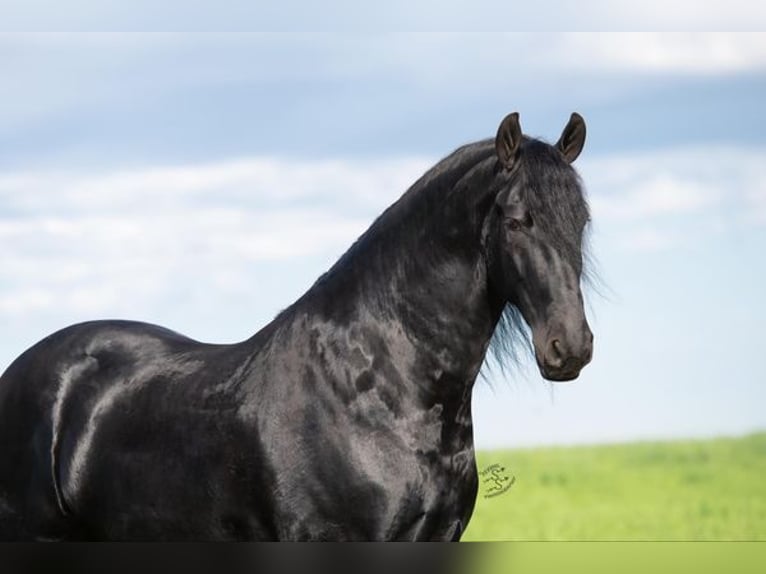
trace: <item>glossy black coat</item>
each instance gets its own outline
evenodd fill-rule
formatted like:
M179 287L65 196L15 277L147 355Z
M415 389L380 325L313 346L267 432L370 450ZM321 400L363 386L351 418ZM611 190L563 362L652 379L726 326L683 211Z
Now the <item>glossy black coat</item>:
M234 345L207 345L154 325L121 321L99 321L74 325L47 337L20 356L0 378L0 535L1 539L126 540L457 540L469 522L478 488L472 436L471 391L496 327L510 301L535 331L535 321L570 325L570 332L586 333L576 263L563 257L510 252L523 242L503 223L534 205L521 194L505 197L513 187L530 190L537 163L577 183L564 142L555 147L521 136L517 115L494 139L465 146L435 166L376 221L346 254L301 298L250 339ZM550 299L577 289L555 318L547 311L534 312L535 293ZM584 209L584 218L570 234L578 252L588 212L577 184L566 210ZM525 276L512 262L525 259L533 290L514 288ZM531 171L522 171L527 153ZM539 239L550 233L541 226Z

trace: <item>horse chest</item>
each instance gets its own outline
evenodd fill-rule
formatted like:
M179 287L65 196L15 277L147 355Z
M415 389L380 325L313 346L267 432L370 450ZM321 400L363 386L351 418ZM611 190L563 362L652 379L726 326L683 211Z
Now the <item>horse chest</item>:
M442 442L441 408L436 406L425 412L412 412L395 421L385 420L379 425L370 425L368 418L362 423L353 408L330 424L320 418L320 409L310 409L302 415L309 427L288 429L289 435L302 437L291 449L275 452L272 461L278 478L279 536L288 539L450 539L457 523L467 524L475 497L475 468L472 449L468 445L456 452Z

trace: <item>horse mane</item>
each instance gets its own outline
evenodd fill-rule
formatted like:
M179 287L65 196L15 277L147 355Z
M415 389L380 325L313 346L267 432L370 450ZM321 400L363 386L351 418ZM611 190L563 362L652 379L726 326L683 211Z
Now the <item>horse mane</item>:
M360 253L364 251L363 264L380 275L387 273L400 259L401 245L414 241L415 236L423 232L424 227L436 224L431 216L453 188L477 166L494 155L494 145L489 145L493 140L483 140L462 146L438 162L428 170L405 191L402 196L379 215L372 223L340 257L330 269L320 276L306 295L333 277L354 268Z
M463 180L467 180L477 169L496 169L494 137L461 146L438 162L413 183L401 197L376 218L369 227L296 303L322 290L317 288L332 278L347 273L359 277L358 265L362 264L373 271L372 276L383 276L400 258L400 246L422 231L424 225L433 224L431 214ZM537 215L536 220L545 227L557 250L576 268L581 268L583 286L590 285L592 277L588 245L589 213L580 179L572 168L554 148L542 141L524 136L523 158L512 178L523 178L536 184L529 187L528 203ZM503 375L509 365L517 366L526 358L533 355L530 331L517 307L506 304L495 327L481 371L483 379L497 366ZM292 305L279 314L279 319L296 305ZM397 249L388 249L390 244L397 244ZM579 233L585 221L585 233ZM340 304L336 297L330 304ZM395 236L399 241L386 241Z

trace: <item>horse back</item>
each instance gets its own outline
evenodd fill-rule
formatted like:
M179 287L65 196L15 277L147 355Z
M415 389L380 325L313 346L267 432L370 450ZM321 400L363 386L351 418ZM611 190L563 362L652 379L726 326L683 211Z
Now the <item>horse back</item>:
M230 485L230 476L188 477L190 467L231 471L230 465L209 464L217 458L236 462L236 456L226 452L227 438L248 435L226 411L237 409L238 381L244 358L237 345L206 345L157 326L136 322L100 321L74 325L47 337L21 355L0 378L0 504L0 538L77 538L79 528L83 537L163 538L163 527L179 536L179 524L170 525L162 520L177 520L179 507L199 505L211 500L222 506L236 502L217 499L215 481ZM235 516L227 522L227 509L217 509L223 518L211 533L209 525L188 520L189 537L235 537L249 526ZM111 532L86 532L89 524L110 524ZM249 472L234 469L235 480L250 480ZM157 500L157 492L172 492L167 501ZM158 530L153 532L146 525L156 523Z

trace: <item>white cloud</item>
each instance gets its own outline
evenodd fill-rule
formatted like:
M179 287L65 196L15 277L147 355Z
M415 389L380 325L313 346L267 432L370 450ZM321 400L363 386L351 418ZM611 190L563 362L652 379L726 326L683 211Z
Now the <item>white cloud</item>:
M680 149L659 150L629 155L604 156L590 159L584 157L580 170L589 192L595 226L608 231L616 240L614 244L626 249L651 250L667 249L685 244L691 237L723 233L727 230L747 225L766 224L766 149L717 146L705 146Z
M619 243L621 247L634 251L662 251L676 247L685 243L683 236L672 230L661 230L656 228L648 227L626 232L620 239Z
M666 173L660 174L646 174L644 178L622 185L619 189L619 194L595 195L590 203L595 217L616 220L637 220L660 216L699 212L718 203L724 199L725 193L721 186L722 182L699 181Z
M766 177L762 176L755 181L753 185L748 188L745 195L749 208L747 216L748 221L758 224L766 224Z
M392 192L402 192L432 162L422 158L348 163L340 160L292 161L277 158L257 157L191 166L164 166L114 171L98 174L69 173L65 172L0 174L0 195L4 206L25 210L43 210L47 212L64 209L92 212L106 211L123 213L125 209L148 210L147 201L154 211L175 208L180 200L191 201L200 200L207 204L241 202L254 206L304 199L337 199L356 206L388 200Z
M568 34L562 37L560 51L562 59L576 66L623 72L711 74L732 73L766 69L766 37L759 33L610 33L588 34L584 33ZM641 10L652 10L643 4Z
M4 270L0 284L0 318L66 308L86 315L133 314L169 296L187 276L197 290L211 289L234 292L258 283L256 263L337 254L358 237L381 210L396 199L432 162L422 159L347 162L341 161L291 161L266 158L252 158L195 166L154 167L97 174L73 173L0 173L0 269Z

